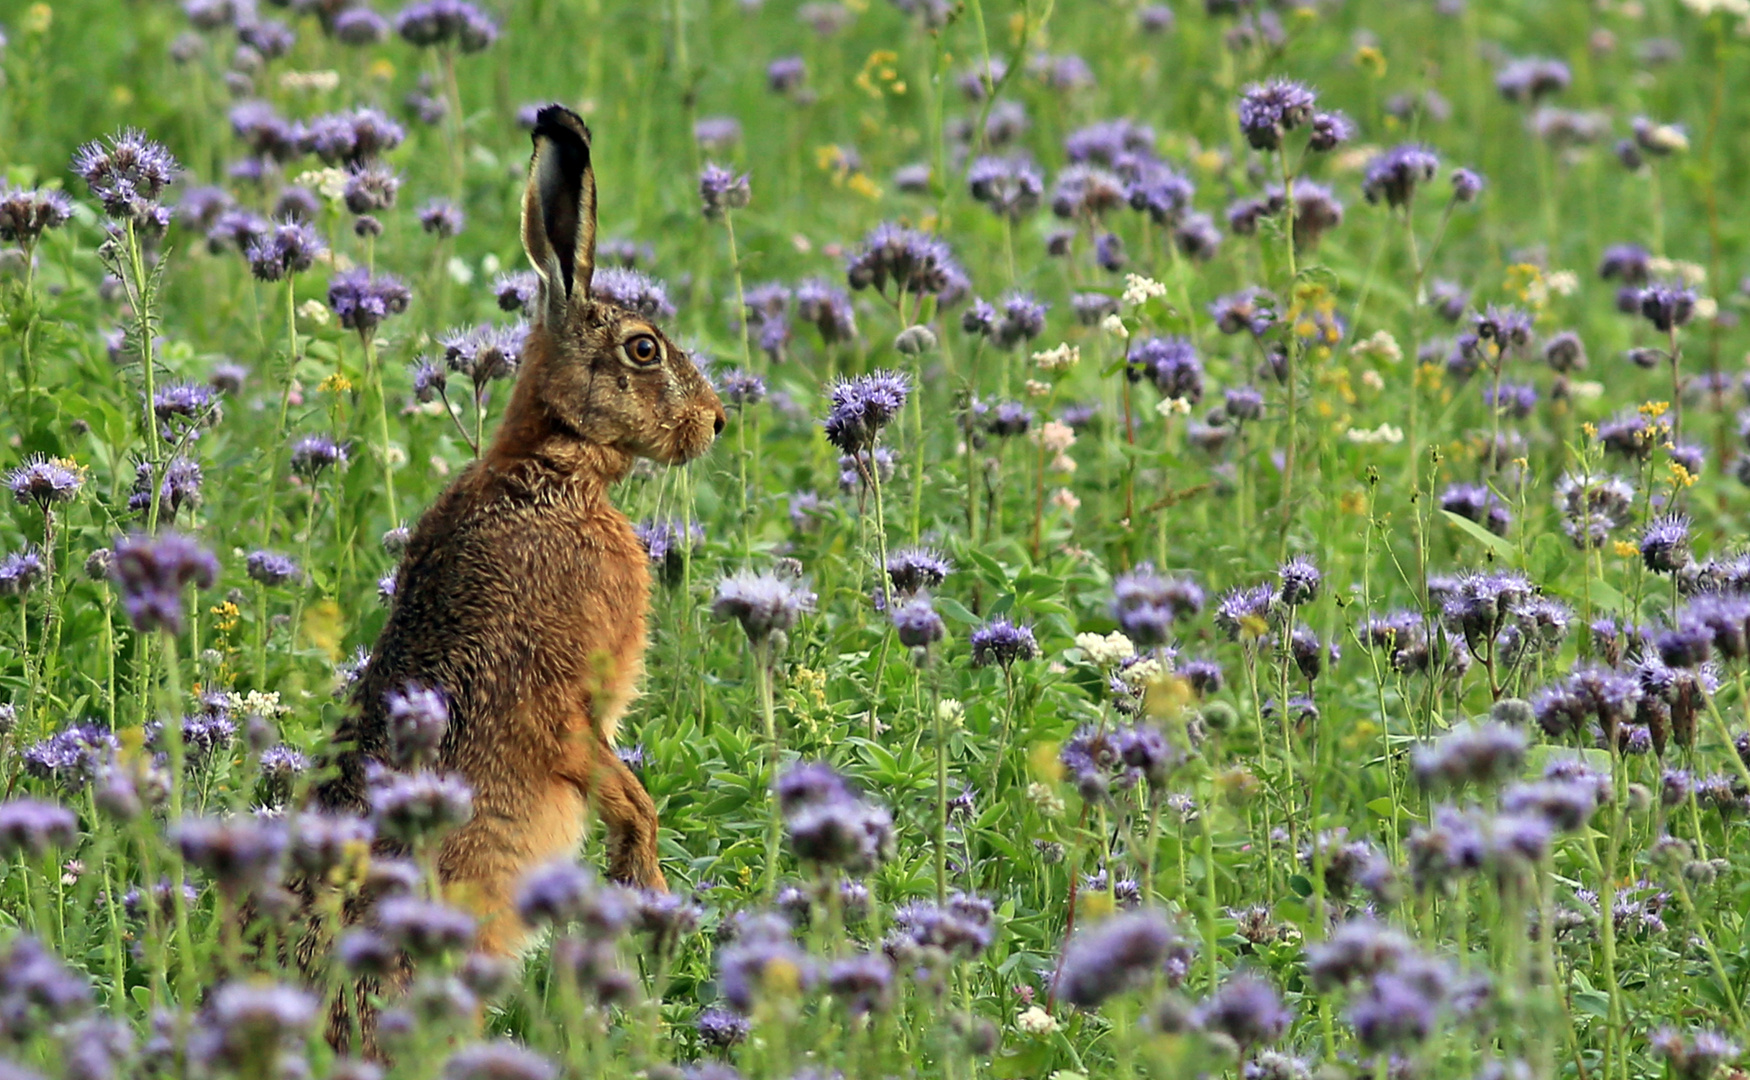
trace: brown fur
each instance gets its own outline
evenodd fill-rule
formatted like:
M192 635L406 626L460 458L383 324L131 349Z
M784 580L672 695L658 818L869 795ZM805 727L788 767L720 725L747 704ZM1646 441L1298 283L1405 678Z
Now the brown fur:
M721 402L684 352L638 315L590 297L596 215L588 130L577 117L556 105L541 112L524 206L523 243L543 282L511 400L489 451L456 479L418 523L399 571L395 604L354 697L358 712L336 732L331 775L313 797L322 808L359 813L367 811L366 767L388 754L384 696L411 681L440 688L449 698L450 724L438 767L463 774L474 790L474 818L443 840L437 862L448 896L480 918L480 947L500 955L517 949L525 935L512 906L519 880L531 867L578 850L590 805L608 826L611 877L665 889L656 846L658 821L653 801L612 749L613 734L642 674L649 586L647 555L608 493L638 456L676 464L703 453L726 421ZM661 350L656 364L638 362L652 343Z

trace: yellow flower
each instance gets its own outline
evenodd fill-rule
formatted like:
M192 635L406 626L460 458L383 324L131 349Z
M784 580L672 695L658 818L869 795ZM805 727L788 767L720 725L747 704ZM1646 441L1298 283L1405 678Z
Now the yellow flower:
M234 602L226 601L211 608L210 612L215 618L215 627L222 632L228 632L236 628L240 612L238 607Z
M325 377L317 388L322 391L341 393L349 391L353 388L353 383L342 373L337 371Z
M1360 515L1366 511L1366 497L1361 491L1351 491L1343 494L1339 501L1339 508L1342 513L1354 515Z
M31 5L26 11L22 24L26 33L37 35L46 34L52 25L53 19L53 9L49 4L40 2Z
M1678 462L1672 461L1667 464L1671 474L1671 484L1673 488L1687 488L1693 486L1697 481L1697 477L1690 473L1685 466Z
M1355 64L1373 78L1377 79L1385 77L1387 69L1387 61L1380 49L1371 45L1365 45L1357 50L1354 57Z
M882 194L882 189L871 180L865 173L858 172L851 174L845 185L852 191L870 200L878 200Z
M1042 781L1049 782L1056 782L1062 779L1063 766L1058 756L1059 745L1054 742L1045 741L1034 744L1029 752L1029 769L1033 776Z
M388 82L393 79L396 71L394 64L386 59L378 59L372 63L368 69L368 75L371 79L382 82Z
M1665 401L1646 401L1638 407L1639 414L1649 419L1656 419L1664 415L1670 409L1670 403Z
M1613 550L1616 555L1625 558L1632 558L1638 556L1638 548L1634 543L1620 540L1613 543Z

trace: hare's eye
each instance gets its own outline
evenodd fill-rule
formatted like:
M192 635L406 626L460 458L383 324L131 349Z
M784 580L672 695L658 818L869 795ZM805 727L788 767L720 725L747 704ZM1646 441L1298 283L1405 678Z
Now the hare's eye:
M650 366L660 362L662 355L661 346L651 335L640 334L628 338L622 345L622 353L628 361L637 366Z

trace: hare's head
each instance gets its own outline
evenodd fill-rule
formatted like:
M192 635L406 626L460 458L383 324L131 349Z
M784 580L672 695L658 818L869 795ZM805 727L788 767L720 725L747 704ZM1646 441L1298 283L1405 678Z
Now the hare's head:
M646 317L591 294L596 242L596 194L589 129L577 115L558 104L541 109L533 133L534 150L522 210L522 242L542 284L533 311L533 330L517 390L527 393L560 429L581 440L667 463L682 463L704 452L727 421L720 399L686 354Z

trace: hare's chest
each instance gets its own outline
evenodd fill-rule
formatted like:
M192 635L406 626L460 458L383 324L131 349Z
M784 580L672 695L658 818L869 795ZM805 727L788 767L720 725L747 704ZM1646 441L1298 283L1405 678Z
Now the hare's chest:
M647 558L622 516L581 515L567 521L548 520L542 537L524 536L524 542L532 545L522 597L527 606L526 629L537 669L581 709L607 738L634 695L643 672L649 593Z

